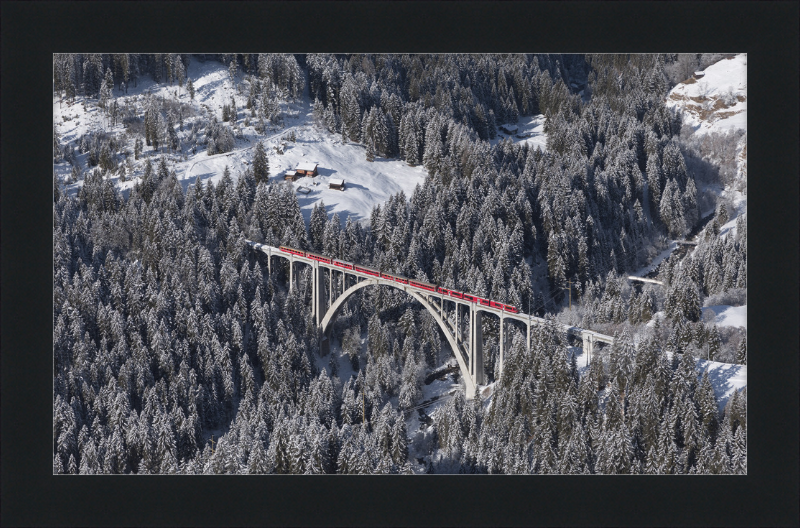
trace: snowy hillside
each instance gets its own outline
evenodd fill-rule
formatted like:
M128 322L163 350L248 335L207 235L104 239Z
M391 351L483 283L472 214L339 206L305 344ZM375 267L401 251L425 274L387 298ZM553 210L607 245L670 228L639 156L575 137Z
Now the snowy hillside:
M747 54L739 54L734 57L722 60L708 67L702 75L698 72L691 78L677 85L670 91L667 101L667 107L680 108L684 111L684 124L694 127L696 131L701 133L725 131L729 129L746 129L747 117Z
M746 473L746 398L736 398L747 378L746 155L744 57L686 54L678 69L674 55L573 57L593 70L592 87L581 99L566 88L557 56L526 56L65 54L54 56L53 215L54 473L358 474L419 473ZM402 289L295 265L243 250L242 237L289 245L465 292L439 298L437 310ZM525 318L476 316L503 302L506 312L552 317L551 323L524 327ZM680 129L663 106L669 96L671 108L685 108L688 125ZM631 133L631 124L646 139L647 169ZM669 86L694 72L694 63L710 67L669 93ZM373 227L340 231L336 225L352 221ZM572 339L580 328L593 331L595 339Z
M728 402L734 391L740 391L747 386L747 366L706 360L697 358L695 367L698 374L698 380L702 377L703 373L707 373L717 399L720 412L724 409ZM671 353L667 352L668 356L671 357Z
M412 167L400 160L376 158L374 162L366 161L364 146L353 143L342 144L341 137L330 133L313 123L311 104L306 93L298 102L284 104L284 127L268 129L264 135L258 134L252 125L241 127L241 133L232 152L210 156L200 147L195 154L188 147L191 125L197 117L214 111L219 119L219 109L233 97L239 112L239 122L249 113L245 108L246 94L235 89L227 70L220 62L191 60L187 76L192 79L196 93L192 101L185 87L154 82L148 77L141 78L135 87L129 85L127 94L115 93L119 107L143 105L146 94L167 98L186 106L183 131L178 134L183 144L180 154L167 154L144 147L144 153L155 157L166 154L184 189L200 178L204 182L218 183L227 165L234 180L252 161L252 149L258 141L264 141L269 157L271 181L275 183L283 181L285 172L296 167L298 163L311 161L319 164L319 177L301 178L292 184L297 190L302 213L307 223L316 202L323 201L329 214L338 213L343 226L349 216L352 220L367 223L374 206L385 202L392 195L402 191L409 198L417 185L424 182L426 171L422 166ZM125 128L120 124L112 127L94 104L86 106L79 101L69 105L54 97L55 122L62 146L75 141L88 132L124 133ZM118 176L110 177L124 196L138 180L144 168L144 155L137 161L132 159L133 175L123 182ZM63 162L55 165L56 173L65 183L70 173L70 164ZM345 191L328 189L331 178L345 180ZM66 184L67 193L77 192L83 181ZM273 148L283 141L286 145L284 154L279 155ZM295 131L296 143L285 139L291 131ZM536 132L528 141L543 141ZM88 165L84 154L79 156L84 167ZM127 149L132 153L135 145L131 139ZM237 76L236 85L242 80Z
M684 127L691 127L694 131L695 136L700 136L744 131L745 135L736 144L736 183L726 188L716 190L719 196L730 200L735 210L730 218L730 222L721 228L721 235L731 229L735 234L735 218L746 213L746 187L747 165L746 133L747 127L747 57L744 53L722 60L706 68L703 72L696 72L695 76L674 87L668 95L667 107L683 110ZM718 162L712 153L709 161ZM705 215L707 211L700 211Z

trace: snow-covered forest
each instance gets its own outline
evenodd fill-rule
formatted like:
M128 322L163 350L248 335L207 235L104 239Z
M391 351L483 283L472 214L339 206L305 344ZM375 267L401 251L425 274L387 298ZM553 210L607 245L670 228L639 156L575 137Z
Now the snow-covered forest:
M747 473L747 272L746 56L713 54L587 55L301 55L58 54L54 56L53 293L53 473L570 473ZM523 333L511 328L500 377L498 320L483 318L486 385L475 400L466 400L451 351L432 316L404 292L380 286L363 289L349 299L334 325L331 352L323 356L311 311L311 274L302 267L297 288L288 289L289 266L251 251L244 239L299 248L497 300L550 321L534 330L529 353ZM319 181L342 177L354 185L342 192L284 180L284 171L308 159L322 160ZM591 362L557 322L616 336L613 346L596 350Z

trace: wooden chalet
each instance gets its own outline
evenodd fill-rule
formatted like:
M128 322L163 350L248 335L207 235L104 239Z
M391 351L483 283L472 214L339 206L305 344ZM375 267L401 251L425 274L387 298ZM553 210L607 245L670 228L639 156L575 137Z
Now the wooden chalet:
M329 187L330 189L334 189L342 191L344 191L345 187L345 183L343 179L331 179L329 183Z
M515 125L508 124L504 124L499 127L501 131L509 135L513 135L514 134L518 131L518 127Z
M296 169L296 173L301 176L313 177L318 174L317 168L319 164L315 163L305 162L298 165Z
M284 180L287 181L292 181L292 182L296 181L299 177L299 176L295 170L289 170L285 172Z

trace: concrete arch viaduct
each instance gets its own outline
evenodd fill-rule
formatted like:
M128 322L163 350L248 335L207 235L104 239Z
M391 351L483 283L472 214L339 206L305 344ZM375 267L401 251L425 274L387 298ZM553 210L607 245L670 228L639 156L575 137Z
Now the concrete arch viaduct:
M499 359L501 376L505 347L505 320L522 322L525 326L527 347L530 351L532 326L547 323L545 319L521 313L510 313L500 309L445 295L363 273L353 269L346 269L303 256L287 253L275 247L247 241L247 245L267 255L268 272L272 273L272 256L288 260L290 277L289 284L290 290L294 285L294 263L302 263L310 266L312 273L312 314L321 336L321 346L324 351L330 346L330 333L336 317L348 298L364 287L383 285L404 291L418 302L433 316L443 333L458 363L465 385L465 394L468 400L474 398L479 386L485 384L483 353L482 314L487 313L498 317L500 332L500 354ZM594 343L613 344L613 337L569 325L561 325L567 334L581 338L588 362L592 355ZM329 275L327 284L333 285L334 272L342 275L342 291L334 299L332 286L327 288L325 274ZM455 309L448 315L445 303L452 303Z

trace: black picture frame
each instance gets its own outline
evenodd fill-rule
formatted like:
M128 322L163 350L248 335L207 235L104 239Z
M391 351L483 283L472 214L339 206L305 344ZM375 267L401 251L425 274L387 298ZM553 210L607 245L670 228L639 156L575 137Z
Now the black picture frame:
M2 3L2 275L2 465L2 523L9 526L461 525L584 525L643 526L658 525L789 526L798 524L798 194L798 3L786 2L239 2ZM52 56L53 52L130 51L146 52L181 51L376 52L747 52L748 60L749 249L748 474L744 476L605 477L551 476L285 476L52 476L52 216L51 110ZM311 39L292 38L298 24Z

